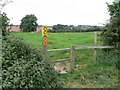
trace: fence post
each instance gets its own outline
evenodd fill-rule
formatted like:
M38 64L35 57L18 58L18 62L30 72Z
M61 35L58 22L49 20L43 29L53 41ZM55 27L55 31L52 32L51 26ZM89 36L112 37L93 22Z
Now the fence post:
M74 51L75 47L73 46L71 46L70 53L70 73L74 68Z
M97 40L97 32L94 32L94 46L96 46ZM94 64L96 64L96 48L94 48Z

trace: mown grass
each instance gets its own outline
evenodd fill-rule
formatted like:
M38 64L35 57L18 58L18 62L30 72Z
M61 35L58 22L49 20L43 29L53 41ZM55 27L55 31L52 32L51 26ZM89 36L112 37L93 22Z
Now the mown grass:
M60 75L60 79L61 77L63 79L65 83L64 87L69 88L96 88L105 87L103 88L110 87L115 87L117 83L118 79L118 71L113 62L116 62L116 52L113 50L112 54L108 53L103 53L103 50L101 50L97 49L97 63L98 64L94 65L93 60L93 49L85 49L81 50L75 50L75 69L72 73L68 72L67 74ZM94 33L92 32L82 32L80 33L48 33L48 46L47 44L48 49L64 48L68 48L72 45L94 45ZM11 33L12 35L23 38L24 41L39 49L41 48L42 37L41 33L25 33L21 32L23 33ZM68 50L66 51L60 51L52 52L48 52L48 59L51 60L55 60L60 59L69 58L70 54L70 51ZM97 45L102 45L102 42L100 38L98 36L97 38ZM79 67L76 66L79 65ZM99 31L98 33L100 33Z

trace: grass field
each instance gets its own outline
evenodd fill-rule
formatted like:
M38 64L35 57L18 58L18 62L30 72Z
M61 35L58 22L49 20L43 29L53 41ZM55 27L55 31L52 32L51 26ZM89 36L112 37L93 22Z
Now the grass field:
M85 32L87 33L81 32L83 33L73 33L75 34L71 33L48 33L48 49L62 48L66 48L71 46L72 45L93 45L94 43L94 33L92 32ZM41 46L42 37L41 33L11 33L12 35L23 38L23 41L24 39L26 43L27 42L34 46L35 47L40 48ZM99 39L98 40L97 45L101 45L99 44L101 43Z
M72 44L73 45L94 45L94 33L92 32L83 32L79 33L48 33L48 43L47 45L48 49L66 48L70 48ZM35 47L39 49L40 49L42 44L42 37L41 33L11 33L12 35L23 38L23 40L31 45L33 46L31 47ZM68 50L66 51L61 51L51 52L49 53L48 51L49 59L49 60L53 60L60 59L69 58L70 54L69 52L71 51ZM84 57L85 59L87 58L91 59L94 57L86 57L85 55L87 54L88 56L92 54L93 50L89 50L86 54L86 51L84 50L82 50L82 54L80 55L83 56L79 58L82 58L84 61ZM101 45L102 44L99 38L97 38L97 45ZM79 56L79 50L78 50L74 53L78 53L77 54L76 58L77 57ZM98 34L100 33L99 31Z
M64 87L69 88L96 88L105 87L103 88L111 87L115 87L117 83L118 79L118 72L113 62L112 61L116 60L116 56L115 58L116 52L114 51L110 52L112 53L105 54L101 51L103 50L97 50L97 63L95 66L93 63L93 50L91 49L85 49L83 50L75 50L75 69L73 72L64 74L62 76L60 73L59 77L65 82ZM48 49L64 48L68 48L72 45L94 45L94 33L92 32L83 32L81 33L48 33ZM41 42L42 40L41 33L11 33L12 35L23 38L23 40L31 45L36 48L40 49L41 47ZM48 56L49 60L54 60L58 59L69 58L70 54L70 53L69 49L68 51L62 51L50 52L48 53L49 57ZM97 45L102 45L102 42L99 37L97 40ZM99 31L98 33L100 33Z

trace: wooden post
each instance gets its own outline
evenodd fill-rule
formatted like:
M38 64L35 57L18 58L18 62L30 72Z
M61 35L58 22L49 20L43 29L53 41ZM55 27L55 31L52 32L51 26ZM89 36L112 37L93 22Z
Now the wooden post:
M42 28L42 50L43 56L46 60L47 58L47 28L48 27L44 26Z
M42 53L44 58L47 59L47 45L44 45L44 37L42 37Z
M97 40L97 32L94 32L94 46L96 46ZM94 48L94 64L96 64L96 48Z
M70 70L71 72L74 68L74 51L75 47L73 46L71 46L70 53Z

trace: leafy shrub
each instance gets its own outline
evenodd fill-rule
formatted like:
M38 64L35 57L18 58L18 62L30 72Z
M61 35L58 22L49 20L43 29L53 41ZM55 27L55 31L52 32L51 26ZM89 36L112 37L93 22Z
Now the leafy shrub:
M2 78L3 88L56 88L61 87L62 84L59 81L58 75L51 65L46 61L42 58L42 56L41 52L37 50L32 48L21 40L21 39L13 37L9 35L5 36L7 37L3 37L2 54L3 58L2 59Z
M109 50L107 51L106 49L106 53L103 49L103 51L100 51L97 56L98 57L97 60L102 63L104 63L110 66L118 67L118 66L117 63L118 65L118 60L119 52L116 50Z
M105 45L113 45L118 49L120 50L119 48L120 46L120 0L118 3L114 2L110 5L108 3L108 10L111 17L110 16L109 24L108 22L102 30L101 36L103 40Z

